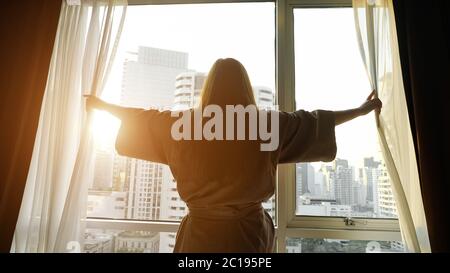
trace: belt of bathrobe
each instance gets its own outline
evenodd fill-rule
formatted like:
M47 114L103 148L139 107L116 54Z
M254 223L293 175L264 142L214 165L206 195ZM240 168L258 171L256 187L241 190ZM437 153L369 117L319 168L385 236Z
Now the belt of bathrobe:
M245 217L253 213L264 210L261 203L252 204L232 207L227 207L223 206L219 207L196 207L188 205L189 211L189 217L200 218L215 220L225 220L240 219Z

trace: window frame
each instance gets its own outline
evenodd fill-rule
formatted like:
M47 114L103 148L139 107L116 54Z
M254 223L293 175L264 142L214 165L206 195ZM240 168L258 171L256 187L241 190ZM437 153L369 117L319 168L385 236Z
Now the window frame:
M286 238L319 238L353 240L401 241L399 221L395 219L377 219L316 216L296 216L296 198L295 194L296 182L295 164L278 165L277 185L275 194L276 204L276 252L282 253L286 252ZM352 0L217 0L128 0L128 5L156 5L210 3L275 2L275 92L276 96L275 101L283 111L295 111L295 68L294 35L294 17L293 12L295 8L327 8L352 7ZM94 229L143 230L158 232L177 232L180 222L170 221L122 220L95 218L87 217L86 222L86 228ZM353 221L354 225L348 225Z

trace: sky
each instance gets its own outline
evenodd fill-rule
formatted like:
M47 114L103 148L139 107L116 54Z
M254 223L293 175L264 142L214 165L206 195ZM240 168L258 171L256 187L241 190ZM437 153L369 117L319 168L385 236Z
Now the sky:
M236 3L232 4L209 4L129 6L115 63L103 95L105 100L115 103L119 103L123 61L127 52L137 51L138 46L146 46L185 52L189 54L188 68L207 73L216 59L230 57L237 59L246 67L253 85L261 85L275 90L275 10L273 3ZM357 44L352 9L296 9L294 13L295 54L296 74L296 103L298 109L313 110L317 109L334 110L342 110L359 106L371 91L361 58ZM338 157L348 159L355 165L361 164L363 156L377 156L378 150L374 116L370 115L356 120L337 128ZM109 135L104 132L117 131L118 121L101 112L93 132L99 137Z
M371 92L370 86L359 50L356 34L352 8L328 9L294 9L295 70L296 94L296 104L298 109L313 110L317 109L334 110L343 110L357 107L362 104ZM375 119L374 114L369 114L337 127L336 132L336 137L338 149L337 157L350 160L354 166L361 166L363 157L380 157Z

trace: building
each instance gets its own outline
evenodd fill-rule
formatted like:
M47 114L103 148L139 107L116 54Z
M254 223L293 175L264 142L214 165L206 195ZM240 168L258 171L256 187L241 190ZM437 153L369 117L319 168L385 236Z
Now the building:
M300 253L302 252L302 248L301 239L295 238L288 238L286 241L286 253Z
M87 210L87 217L111 218L112 219L122 219L126 218L127 192L105 191L100 191L90 190L88 195Z
M176 77L175 86L174 102L173 109L176 110L183 110L187 109L192 108L198 105L201 92L204 83L206 79L206 75L203 73L192 71L188 71L180 74Z
M392 187L391 182L385 163L384 162L378 166L379 170L378 187L378 196L377 194L378 202L378 217L383 218L398 218L398 212ZM403 241L391 241L390 243L392 252L405 252L405 245Z
M384 163L379 165L378 191L378 217L383 218L397 218L398 214L391 183L385 164Z
M317 199L311 198L307 196L302 196L299 201L297 205L297 212L302 215L313 216L320 216L343 217L350 217L352 212L352 207L349 205L343 205L337 204L337 200L323 199Z
M369 158L365 158L364 161L363 184L366 185L367 191L366 198L368 206L372 208L374 214L378 216L378 182L380 174L379 165L382 164L378 161L375 161L373 157Z
M124 231L119 233L115 236L114 253L159 253L159 233L154 232L142 231Z
M160 202L163 179L163 166L164 165L145 161L133 159L130 160L130 186L128 191L127 206L127 218L131 219L150 220L160 220L161 209Z
M296 180L297 184L296 189L297 193L297 197L301 196L307 193L313 194L314 195L315 176L315 172L314 168L311 164L307 163L300 163L296 165Z
M105 233L101 231L97 230L86 229L83 247L83 252L88 253L110 253L114 252L113 245L114 247L114 236L111 234Z
M322 166L318 172L323 178L325 180L323 181L324 185L322 189L322 195L330 199L335 199L335 177L334 172L332 166L326 165L322 165Z
M146 108L154 107L157 108L171 108L174 98L174 85L176 77L181 73L187 71L188 54L186 53L147 47L139 47L138 51L130 53L124 64L122 85L121 104L126 106Z
M353 201L353 169L349 165L347 160L340 159L336 159L333 163L334 178L335 184L335 197L338 205L349 205L351 206L354 202Z

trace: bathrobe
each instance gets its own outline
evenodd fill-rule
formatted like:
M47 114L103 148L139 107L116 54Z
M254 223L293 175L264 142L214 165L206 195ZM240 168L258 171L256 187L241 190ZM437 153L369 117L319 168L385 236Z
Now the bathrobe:
M274 195L277 170L277 164L320 161L332 161L336 156L335 121L333 112L320 110L311 112L301 110L294 112L278 112L279 124L279 146L272 151L261 151L262 140L180 140L174 140L171 133L172 126L178 118L172 116L170 111L146 110L138 109L123 119L115 144L117 152L121 155L168 165L177 183L177 190L181 198L187 205L189 212L183 219L178 230L174 252L237 252L241 253L272 252L274 248L274 224L271 217L260 205Z

